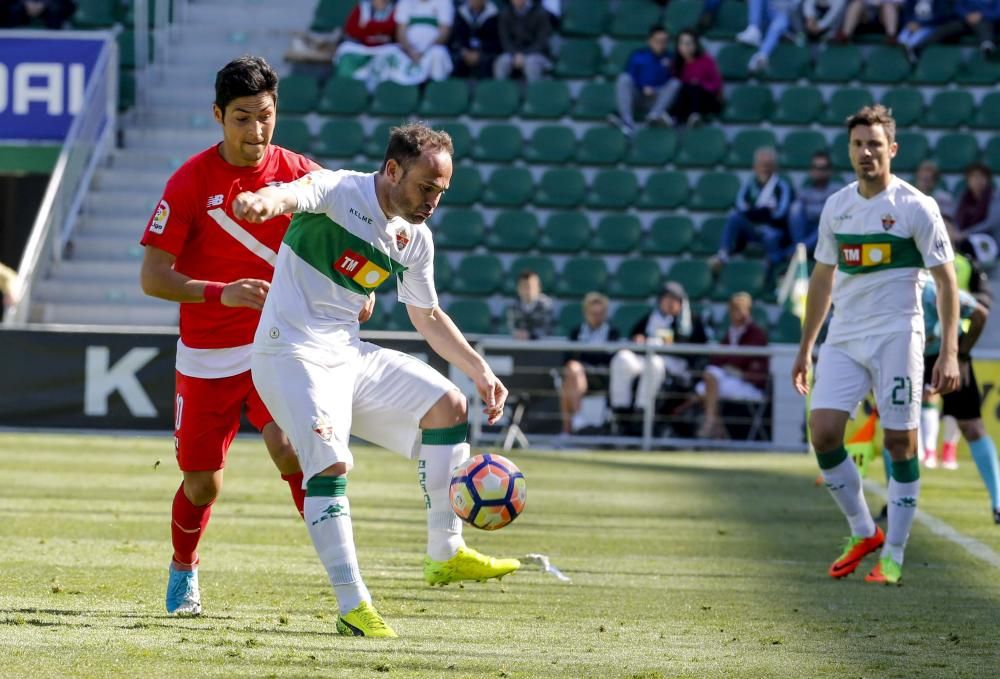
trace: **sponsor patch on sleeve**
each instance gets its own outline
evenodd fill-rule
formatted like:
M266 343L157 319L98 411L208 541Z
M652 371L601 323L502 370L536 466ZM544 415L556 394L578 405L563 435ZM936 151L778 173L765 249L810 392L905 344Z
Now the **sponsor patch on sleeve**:
M149 231L156 234L163 234L168 222L170 214L170 207L166 200L162 199L157 207L156 211L149 227Z

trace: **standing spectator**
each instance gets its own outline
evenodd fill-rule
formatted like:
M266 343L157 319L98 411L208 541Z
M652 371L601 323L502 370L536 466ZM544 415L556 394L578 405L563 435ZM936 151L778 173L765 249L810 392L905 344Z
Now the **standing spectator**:
M792 25L798 8L799 0L748 0L748 27L736 36L737 41L759 49L750 59L749 68L752 72L763 71L767 69L769 57L781 39Z
M996 50L995 39L996 25L1000 18L1000 0L955 0L955 11L958 16L953 16L948 20L940 23L917 47L922 47L932 43L940 42L967 34L973 35L979 43L979 49L984 58L990 58Z
M866 30L875 31L880 24L885 34L885 42L889 44L896 44L899 25L899 18L900 10L903 0L851 0L847 7L841 31L833 38L833 42L849 42L861 24Z
M723 84L722 78L715 60L703 47L695 32L689 30L683 30L677 36L677 61L675 72L680 83L680 89L669 111L675 121L693 126L699 124L704 117L717 115L721 112L723 104L722 94Z
M666 110L674 100L681 84L672 77L672 56L668 50L669 34L663 26L658 25L650 28L647 40L647 46L636 50L630 55L623 73L618 76L616 86L617 115L612 114L609 119L621 128L626 135L631 136L635 130L634 108L637 96L647 110L646 123L672 125L673 121Z
M974 252L978 254L980 250L997 253L997 240L1000 235L1000 193L993 187L991 168L979 163L974 163L965 169L966 188L959 198L956 210L954 241L957 247L964 250L965 241L970 241L974 246Z
M846 8L847 0L803 0L801 8L801 32L809 41L821 41L833 36L840 30Z
M542 6L525 0L510 0L510 4L504 8L499 17L499 33L502 53L494 63L494 78L499 79L508 79L514 70L518 72L529 82L540 79L551 64L548 55L548 44L552 29L550 15Z
M397 41L405 54L416 64L426 70L427 77L433 80L445 80L450 74L453 67L447 46L454 21L455 10L452 0L399 0L396 7L395 18L397 25Z
M38 26L50 29L61 29L65 23L76 11L76 4L70 0L5 0L0 6L0 27L9 27L14 28L26 26Z
M764 147L755 151L753 163L753 176L744 183L737 196L735 209L730 215L724 227L720 251L711 259L712 270L718 270L733 254L742 250L748 242L758 242L763 245L771 271L784 258L788 234L788 215L794 192L788 182L777 175L777 156L774 148Z
M563 368L560 401L563 434L569 434L582 428L584 424L579 416L582 400L590 387L603 388L607 386L607 374L599 370L606 370L610 362L610 354L599 351L575 352L568 356ZM607 297L597 292L590 292L584 298L582 304L584 321L569 332L568 340L585 344L599 344L617 341L619 336L618 330L608 322L609 301Z
M840 181L832 179L832 166L829 154L825 151L818 151L812 155L808 179L802 184L790 211L789 228L793 248L800 243L805 245L811 257L817 243L819 222L823 207L827 199L843 185Z
M907 0L903 10L903 28L899 35L899 42L906 49L907 55L911 62L916 62L917 58L916 51L933 39L935 30L949 23L958 17L955 13L955 6L952 0Z
M553 323L553 301L547 296L542 294L540 278L536 272L525 270L518 277L517 286L518 302L508 306L507 315L508 325L512 336L517 339L524 340L533 340L550 335Z
M498 28L498 19L499 13L493 0L466 0L459 6L451 41L452 60L455 66L454 74L460 77L489 78L493 71L493 63L501 49Z
M713 357L703 375L703 381L698 383L695 388L704 409L704 421L698 434L699 438L725 438L726 430L720 419L720 401L728 400L749 401L763 400L769 374L769 362L766 357L726 355ZM768 340L766 332L754 323L751 316L752 297L744 291L730 297L728 308L730 325L720 344L728 346L767 346Z

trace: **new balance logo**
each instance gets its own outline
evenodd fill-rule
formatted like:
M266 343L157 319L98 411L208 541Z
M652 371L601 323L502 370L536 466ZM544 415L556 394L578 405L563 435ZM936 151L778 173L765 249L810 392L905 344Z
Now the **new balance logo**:
M224 194L217 194L212 196L208 199L206 209L210 209L222 205L224 198Z

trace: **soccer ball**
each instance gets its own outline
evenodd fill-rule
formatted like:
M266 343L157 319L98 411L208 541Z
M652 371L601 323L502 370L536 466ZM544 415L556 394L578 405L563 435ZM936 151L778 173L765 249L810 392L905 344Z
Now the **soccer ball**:
M477 528L488 530L497 530L509 524L521 514L526 502L526 481L518 467L505 457L494 454L483 454L471 458L454 470L450 486L450 499L453 510L465 522Z

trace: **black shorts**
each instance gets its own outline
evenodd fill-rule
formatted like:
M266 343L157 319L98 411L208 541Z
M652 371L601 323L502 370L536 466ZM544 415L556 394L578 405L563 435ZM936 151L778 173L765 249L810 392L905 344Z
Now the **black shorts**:
M981 397L971 359L959 359L959 364L961 379L959 389L942 397L943 405L942 414L952 416L961 421L981 418ZM924 379L925 385L931 384L933 367L938 357L937 355L926 355L924 359Z

